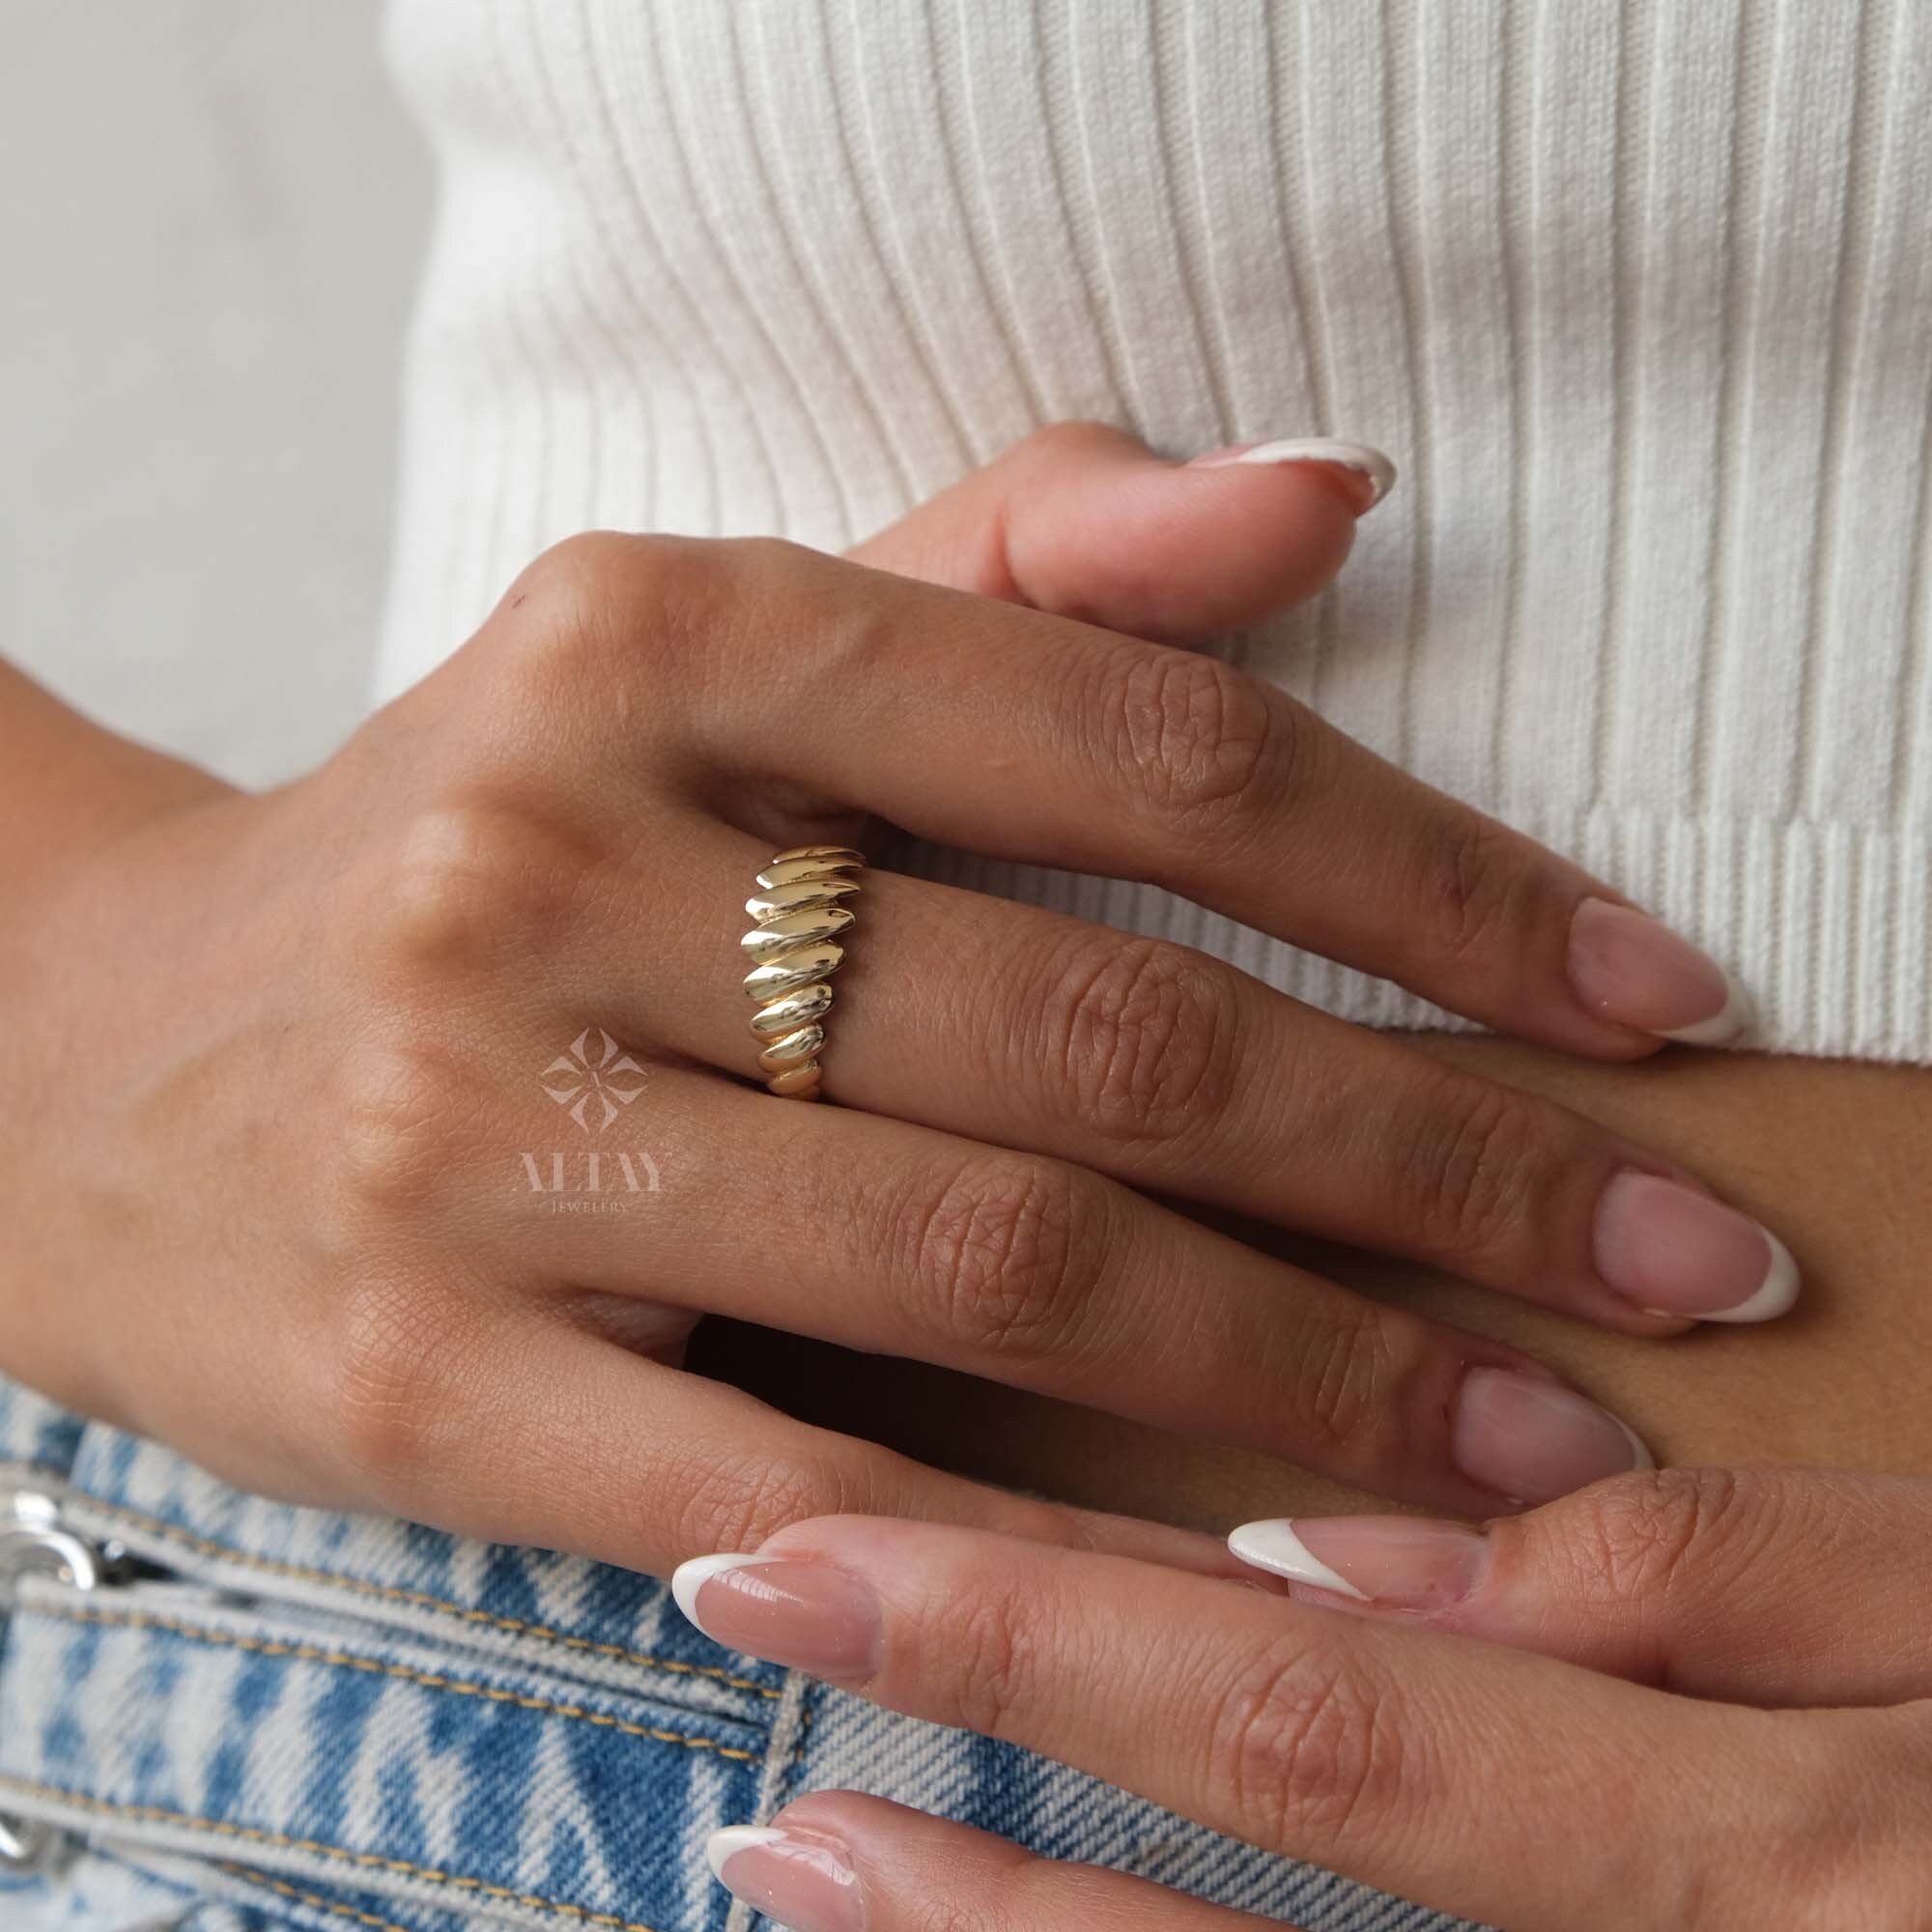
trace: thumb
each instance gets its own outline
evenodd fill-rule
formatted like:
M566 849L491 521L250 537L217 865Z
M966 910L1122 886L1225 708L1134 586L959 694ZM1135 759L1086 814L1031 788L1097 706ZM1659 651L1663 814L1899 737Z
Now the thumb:
M1099 424L1067 421L1040 430L848 553L854 561L1162 640L1190 641L1241 625L1301 602L1329 583L1349 554L1356 520L1381 498L1395 478L1389 459L1362 445L1313 439L1236 445L1179 465L1157 456L1126 432Z
M1230 1536L1231 1548L1247 1563L1292 1579L1294 1596L1538 1652L1692 1695L1769 1706L1890 1703L1932 1696L1932 1643L1926 1639L1924 1605L1932 1594L1932 1480L1788 1469L1663 1469L1600 1483L1545 1507L1476 1529L1449 1522L1392 1517L1304 1519L1247 1524Z

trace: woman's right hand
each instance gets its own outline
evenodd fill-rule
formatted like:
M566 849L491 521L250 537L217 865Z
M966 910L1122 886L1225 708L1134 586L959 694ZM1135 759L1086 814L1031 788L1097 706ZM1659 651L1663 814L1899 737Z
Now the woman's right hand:
M1722 976L1577 868L1398 773L1286 696L1170 640L1229 628L1318 588L1341 562L1360 501L1348 475L1307 461L1169 466L1113 431L1039 437L843 561L783 544L584 535L531 564L469 644L305 780L261 796L191 787L41 871L0 954L6 1008L0 1188L15 1206L0 1268L6 1369L78 1408L159 1438L248 1489L657 1570L831 1511L926 1516L1197 1561L1200 1544L987 1491L796 1421L679 1366L688 1332L706 1312L959 1369L1287 1458L1395 1497L1476 1515L1555 1494L1642 1459L1627 1430L1517 1351L1356 1297L1154 1204L1151 1192L1407 1256L1635 1334L1777 1312L1795 1282L1781 1249L1669 1163L1569 1113L1323 1015L1197 952L902 875L867 872L824 1054L825 1108L764 1094L741 987L745 895L777 847L864 841L872 814L946 844L1158 884L1514 1033L1581 1054L1629 1059L1723 1006Z
M753 1555L696 1560L672 1579L680 1607L724 1648L801 1670L924 1724L963 1726L1057 1759L1229 1836L1394 1890L1419 1905L1519 1932L1636 1927L1653 1932L1921 1932L1932 1919L1932 1659L1923 1611L1932 1577L1932 1481L1822 1470L1709 1468L1630 1474L1482 1530L1389 1517L1253 1524L1234 1539L1312 1600L1298 1603L1156 1566L942 1525L841 1519L792 1527ZM853 1792L813 1792L765 1823L712 1834L713 1868L737 1896L797 1932L1261 1932L1279 1923L1228 1912L1124 1873L1037 1860L994 1837ZM1216 1885L1214 1859L1153 1859L1124 1834L1109 1849L1181 1885Z

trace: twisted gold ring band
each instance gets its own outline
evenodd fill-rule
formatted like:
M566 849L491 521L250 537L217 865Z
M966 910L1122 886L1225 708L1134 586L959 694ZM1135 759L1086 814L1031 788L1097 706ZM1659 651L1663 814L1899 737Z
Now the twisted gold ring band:
M744 980L746 993L759 1005L750 1028L762 1046L757 1063L773 1094L810 1100L818 1098L822 1077L818 1058L826 1037L823 1020L835 998L829 980L843 962L844 950L836 940L854 923L854 915L842 902L861 890L853 874L866 867L863 855L848 847L812 844L779 852L756 876L758 892L746 901L746 910L758 923L740 943L754 964Z

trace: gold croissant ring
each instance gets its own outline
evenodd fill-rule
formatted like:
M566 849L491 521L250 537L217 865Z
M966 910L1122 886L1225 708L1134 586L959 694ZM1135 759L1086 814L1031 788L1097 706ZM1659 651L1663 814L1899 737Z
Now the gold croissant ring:
M861 889L853 874L866 867L862 854L842 846L810 845L779 852L756 876L758 892L746 901L746 910L758 923L741 942L753 963L744 981L746 993L759 1005L750 1028L762 1046L757 1062L773 1094L810 1100L818 1098L822 1077L818 1058L825 1039L823 1018L835 1000L829 978L843 964L844 949L835 941L854 923L854 914L842 903Z

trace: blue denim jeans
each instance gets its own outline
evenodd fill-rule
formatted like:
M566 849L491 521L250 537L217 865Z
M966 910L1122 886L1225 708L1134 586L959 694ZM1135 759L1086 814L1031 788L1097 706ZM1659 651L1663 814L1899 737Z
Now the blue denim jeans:
M714 1646L686 1624L655 1580L563 1555L463 1541L413 1524L279 1505L232 1490L158 1445L81 1419L0 1379L0 1505L32 1524L0 1531L0 1562L15 1578L0 1634L0 1818L23 1855L0 1863L3 1932L230 1932L298 1925L319 1932L440 1932L483 1922L566 1932L751 1932L769 1923L717 1888L701 1856L706 1833L722 1824L760 1821L809 1788L862 1788L1004 1833L1047 1855L1110 1864L1314 1932L1440 1932L1458 1922L1221 1837L1062 1766L1001 1744L887 1715L849 1695Z

